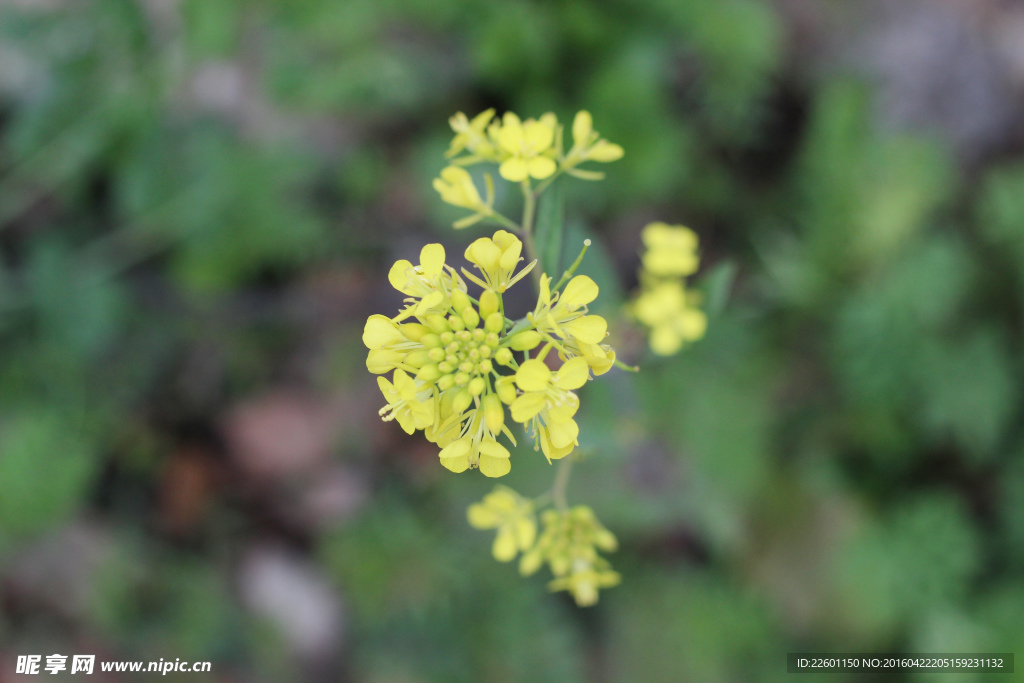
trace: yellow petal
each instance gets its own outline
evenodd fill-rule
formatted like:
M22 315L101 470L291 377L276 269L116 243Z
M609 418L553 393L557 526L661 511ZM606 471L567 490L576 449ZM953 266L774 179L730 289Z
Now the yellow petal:
M466 251L465 256L467 260L477 265L486 272L493 272L497 269L501 256L501 252L491 239L487 238L479 238L469 245Z
M525 160L519 157L513 157L503 162L499 168L499 174L504 178L512 182L520 182L526 179L529 175L529 168Z
M537 392L546 390L551 380L551 371L542 361L535 359L531 359L522 364L516 374L516 383L523 391L532 392Z
M593 130L592 117L590 113L585 110L581 110L574 118L572 129L574 144L579 147L586 145L589 141L590 135Z
M546 396L541 393L534 392L524 394L515 399L510 406L511 415L514 421L521 423L525 423L534 417L542 411L546 404Z
M600 139L587 153L587 159L600 162L610 162L618 160L624 156L624 151L621 146Z
M532 517L520 517L516 521L514 526L518 548L524 551L532 547L534 543L536 535L536 523Z
M557 171L557 165L555 161L545 156L533 157L528 162L528 171L529 175L536 179L541 180L551 176Z
M429 277L440 274L442 270L445 260L445 251L442 245L438 244L428 244L423 247L420 256L420 261L424 274Z
M407 259L397 260L390 270L388 277L390 282L395 289L406 294L414 294L415 290L410 289L408 282L409 278L408 273L413 266Z
M581 357L577 357L569 360L561 367L554 382L555 386L567 390L573 390L583 386L589 378L589 366L585 358Z
M573 336L583 342L593 344L599 343L605 338L607 331L607 322L601 316L591 315L587 315L562 324L564 328Z
M571 279L566 286L560 299L560 303L572 310L588 304L595 300L599 293L599 289L595 282L587 276L583 275L579 275Z
M405 342L405 337L394 322L385 316L376 314L370 316L365 324L362 339L365 346L369 349L378 349L396 343Z
M369 351L366 361L367 369L374 374L382 374L388 372L393 369L404 360L405 354L400 352L388 349L374 349Z
M549 148L553 142L554 138L554 132L552 128L540 122L534 121L529 121L523 125L523 136L527 144L535 153L539 153L543 152Z
M652 350L659 355L666 356L673 355L681 349L683 340L676 331L669 326L661 326L653 329L650 340Z
M493 510L487 506L480 503L474 503L467 509L467 518L470 525L475 528L480 529L489 529L498 527L503 522L503 518Z
M499 530L492 548L493 557L500 562L508 562L515 558L518 552L514 530L504 527ZM482 465L480 470L483 471Z
M470 437L464 437L443 448L439 454L440 460L442 465L451 471L456 472L462 472L469 468L469 452L472 444Z
M553 422L547 425L548 434L552 445L559 449L573 445L578 437L579 431L577 423L571 419L559 422Z
M484 455L480 455L479 469L486 477L500 477L509 473L511 469L510 459L506 458L498 458Z

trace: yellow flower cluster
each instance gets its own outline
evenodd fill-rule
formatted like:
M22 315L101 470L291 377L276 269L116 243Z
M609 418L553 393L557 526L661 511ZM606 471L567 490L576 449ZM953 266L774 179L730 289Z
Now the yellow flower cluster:
M516 183L550 179L563 172L586 180L600 180L604 174L578 168L580 164L589 161L605 163L619 160L624 154L622 147L602 139L594 129L591 114L582 110L575 116L572 127L573 146L566 151L563 142L563 127L552 112L546 113L538 119L521 120L516 114L507 111L502 118L495 118L495 110L489 109L471 119L461 112L449 120L455 135L447 153L452 165L444 169L434 183L434 187L446 203L472 210L473 214L455 223L456 228L466 227L486 218L494 217L493 200L493 180L485 174L487 188L486 199L482 198L464 166L485 162L497 163L500 177Z
M522 241L510 233L499 229L492 237L475 240L465 251L465 258L477 268L477 275L463 268L461 274L445 263L445 251L439 243L424 246L417 266L404 259L395 263L388 276L393 286L408 297L397 317L374 315L367 320L362 339L369 351L366 364L370 372L381 375L393 372L392 379L377 378L387 404L380 412L385 420L396 420L408 434L422 429L427 439L438 445L441 464L455 473L478 467L488 477L502 476L510 471L510 452L498 439L504 434L513 445L517 442L504 421L507 406L513 420L528 428L538 449L550 460L565 457L577 446L578 427L573 418L580 404L574 391L609 368L615 353L602 342L608 325L601 317L588 314L587 305L599 295L597 285L585 275L572 278L562 291L550 292L550 277L542 275L544 284L535 310L519 323L504 317L503 294L532 270L536 261L516 271L521 261ZM478 300L468 295L467 279L483 288ZM546 362L553 349L561 363L553 371ZM512 352L524 352L523 360L517 363Z
M614 587L622 578L597 551L612 552L617 549L617 541L613 534L601 525L588 506L579 506L562 510L548 509L542 515L543 531L538 538L534 502L503 486L499 486L479 503L471 505L467 514L470 525L478 529L497 529L492 555L499 561L509 562L522 552L518 570L524 576L532 575L546 563L555 578L548 584L551 591L566 590L572 594L579 606L590 606L597 602L600 588Z
M650 343L653 353L665 356L675 354L688 342L700 339L705 333L707 322L705 314L696 307L699 302L698 295L686 289L684 278L695 273L699 265L698 240L694 232L683 226L671 226L657 221L646 226L641 236L646 249L643 255L640 275L641 291L629 308L632 315L651 330Z

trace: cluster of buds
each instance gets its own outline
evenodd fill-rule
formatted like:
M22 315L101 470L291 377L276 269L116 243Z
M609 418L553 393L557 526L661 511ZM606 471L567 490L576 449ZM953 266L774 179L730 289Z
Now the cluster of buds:
M707 322L705 314L697 306L700 302L698 294L686 288L684 279L697 271L699 263L697 234L683 226L671 226L661 222L646 225L641 235L645 247L639 276L641 290L628 309L635 319L650 329L650 345L654 353L665 356L676 354L686 343L700 339L705 333Z
M578 427L573 418L580 404L574 390L610 368L615 353L603 342L608 324L599 316L589 315L587 305L598 296L598 288L590 278L578 275L568 281L563 290L551 292L547 275L535 310L518 322L504 317L503 294L536 265L535 261L520 269L522 243L515 235L499 229L491 238L479 238L466 249L465 258L477 268L477 275L463 268L461 274L445 263L444 247L431 243L422 249L419 266L399 260L390 271L391 284L409 297L396 317L370 316L364 329L363 341L369 350L366 368L381 376L393 371L392 379L377 378L387 404L380 412L385 420L396 420L408 434L423 429L426 438L440 447L440 463L454 473L477 467L484 475L497 478L511 471L510 453L499 437L504 436L515 446L515 438L506 425L506 406L513 420L527 426L535 445L549 460L565 457L578 445ZM477 300L469 296L467 280L483 288ZM513 354L524 354L519 362Z

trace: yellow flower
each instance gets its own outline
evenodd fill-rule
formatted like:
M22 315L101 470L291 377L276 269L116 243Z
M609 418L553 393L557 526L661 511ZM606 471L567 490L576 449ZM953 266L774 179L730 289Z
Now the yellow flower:
M420 252L420 265L414 266L409 260L401 259L392 266L388 276L393 288L412 297L406 301L411 304L394 319L399 321L412 315L422 316L432 312L444 312L450 305L450 298L453 291L457 289L466 292L466 286L454 270L445 264L445 250L441 244L427 244Z
M485 174L487 197L486 201L481 198L468 171L458 166L449 166L441 171L441 177L434 179L433 186L440 195L443 201L458 207L469 209L475 213L452 224L457 229L468 227L493 214L494 188L490 174Z
M387 402L386 406L379 411L385 421L396 419L406 433L411 434L417 429L425 429L433 423L434 413L430 390L422 392L420 386L401 369L394 371L394 384L383 377L378 377L378 384Z
M470 155L457 160L456 163L465 164L474 163L478 161L495 159L495 147L485 132L495 113L495 109L489 109L475 116L471 122L464 113L459 112L449 120L451 127L456 133L446 154L448 158L455 157L463 151L468 151Z
M697 254L698 238L694 232L683 226L671 226L662 222L655 222L646 226L641 233L641 238L646 248L642 258L643 269L651 275L659 277L683 277L693 274L698 269L699 259Z
M704 313L692 305L692 296L688 296L681 281L671 280L656 283L643 290L632 306L633 315L642 323L651 328L651 348L658 355L667 356L678 352L686 342L699 340L706 331L707 321Z
M584 110L577 113L572 128L574 145L563 161L563 168L567 173L586 180L599 180L604 177L602 173L578 170L575 166L586 161L593 161L605 163L616 161L624 155L623 147L600 138L599 134L593 130L593 124L591 114Z
M500 127L494 130L493 135L498 144L500 157L502 161L498 171L502 177L513 182L521 182L529 178L542 179L550 177L557 169L557 165L553 158L556 152L553 146L555 140L557 121L552 113L546 114L538 120L530 119L523 122L512 112L506 112Z
M577 506L569 510L547 510L542 516L544 529L534 546L521 557L519 570L522 575L532 575L546 562L556 579L548 584L551 591L566 590L572 593L579 607L596 604L599 589L611 587L618 584L621 578L599 554L598 550L611 552L617 549L617 542L613 534L601 525L588 506Z
M463 435L442 449L439 455L442 465L451 471L458 473L477 466L486 477L499 477L509 473L511 467L509 450L497 441L495 433L489 430L481 410L473 410ZM504 427L502 431L515 444L510 432Z
M534 311L527 316L537 329L556 335L564 340L576 340L589 344L596 344L605 339L607 332L607 322L601 316L587 315L587 305L597 298L599 291L598 287L591 278L581 275L572 278L561 293L552 295L550 291L550 277L543 275L541 281L537 305Z
M571 391L583 386L589 378L589 369L585 358L573 358L563 364L559 370L553 373L541 359L531 359L521 364L515 376L515 383L524 393L516 398L510 406L511 417L517 422L530 426L547 460L562 458L569 454L577 444L579 429L573 418L579 406L578 397Z
M525 552L531 548L535 540L537 527L533 503L509 488L499 485L494 491L486 495L481 503L475 503L468 508L467 513L469 524L475 528L483 530L498 529L492 550L495 559L502 562L512 561L520 551Z
M464 269L463 273L466 277L482 287L492 290L497 293L503 293L530 272L537 265L535 260L513 276L514 268L523 260L520 256L523 246L522 242L514 235L504 230L497 230L491 238L478 238L466 249L465 258L476 266L483 275L483 281Z

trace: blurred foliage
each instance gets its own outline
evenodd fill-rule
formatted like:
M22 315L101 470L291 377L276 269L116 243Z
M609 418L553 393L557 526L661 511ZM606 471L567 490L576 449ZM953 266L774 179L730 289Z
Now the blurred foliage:
M1024 160L1012 150L966 173L939 134L881 133L872 118L873 89L836 69L811 71L794 58L790 27L774 5L756 0L353 1L55 1L0 3L0 575L18 577L40 546L83 523L102 528L102 561L80 563L89 607L61 616L62 605L21 596L13 578L0 611L0 656L61 647L84 632L115 659L174 657L215 660L211 679L409 681L781 681L787 651L1024 651L1024 541L1021 326L1024 309ZM438 238L458 252L479 233L454 234L428 182L441 169L448 115L493 106L532 115L589 108L601 133L627 150L604 184L567 183L565 261L585 236L596 239L583 268L615 302L635 283L637 233L649 217L687 223L702 236L710 326L706 339L672 360L645 358L639 332L615 324L620 357L644 366L639 376L620 374L582 396L586 462L572 482L624 545L615 560L626 580L593 610L580 611L488 556L489 537L469 530L463 510L490 487L477 478L443 476L434 459L360 407L381 403L362 366L361 320L399 299L383 285L389 263ZM224 425L237 405L266 392L296 385L343 399L351 416L331 444L332 463L359 473L371 491L357 511L318 526L294 512L320 470L269 483L249 471ZM284 543L341 593L345 625L331 654L311 664L288 650L287 622L253 616L235 583L247 546L266 538ZM538 455L520 447L513 486L540 493L551 476ZM168 502L181 485L189 492L184 513Z

